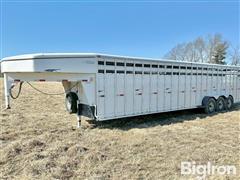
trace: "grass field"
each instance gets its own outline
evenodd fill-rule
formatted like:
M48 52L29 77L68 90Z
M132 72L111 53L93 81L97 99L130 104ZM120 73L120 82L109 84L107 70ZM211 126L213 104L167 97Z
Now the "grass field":
M64 96L47 96L39 93L30 88L28 84L24 84L22 93L18 99L12 102L12 109L6 110L1 110L1 129L0 140L1 144L0 157L0 171L1 169L0 179L192 179L196 177L195 175L189 176L184 176L180 174L180 165L181 161L194 161L200 164L205 164L209 161L215 165L235 165L237 168L237 175L223 176L214 175L206 177L209 179L240 179L240 106L236 105L232 111L213 115L208 117L199 110L193 110L159 114L148 116L131 118L119 121L118 120L102 123L95 127L88 125L85 121L83 129L76 129L76 117L67 113L64 106ZM64 91L60 83L33 83L40 89L50 92L59 92ZM3 106L3 83L1 79L0 83L1 88L2 108Z

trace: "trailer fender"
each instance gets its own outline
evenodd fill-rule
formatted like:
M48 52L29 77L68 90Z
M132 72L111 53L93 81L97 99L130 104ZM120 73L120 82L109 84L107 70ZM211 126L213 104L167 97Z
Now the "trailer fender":
M94 106L96 105L92 106L85 104L79 103L78 106L78 116L84 116L90 118L92 120L96 120L96 106Z
M202 107L206 107L207 104L210 98L214 98L210 96L205 96L202 101Z

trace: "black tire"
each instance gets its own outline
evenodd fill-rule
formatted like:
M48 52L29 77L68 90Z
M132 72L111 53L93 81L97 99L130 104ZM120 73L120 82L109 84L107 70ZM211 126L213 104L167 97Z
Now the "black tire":
M71 114L73 113L77 113L77 102L78 98L77 94L73 92L69 92L66 96L65 101L66 110Z
M210 114L214 113L216 110L216 102L214 98L209 98L206 104L204 109L205 111L205 113Z
M234 101L232 96L228 96L228 98L226 98L225 102L226 100L226 109L228 110L232 109Z
M216 110L220 112L225 110L226 108L226 101L223 97L219 97L216 102Z

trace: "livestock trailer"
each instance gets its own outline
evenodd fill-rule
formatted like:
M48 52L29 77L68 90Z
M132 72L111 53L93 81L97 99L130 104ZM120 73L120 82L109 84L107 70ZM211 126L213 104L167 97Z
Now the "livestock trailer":
M45 54L30 54L4 58L1 63L2 71L4 74L5 98L6 108L10 108L10 99L12 84L17 82L44 81L55 81L62 82L66 96L66 108L71 113L76 113L80 123L81 116L86 116L95 121L101 121L132 116L196 108L200 107L204 108L207 113L211 113L231 108L234 102L240 101L240 66L219 65L203 63L183 62L168 60L119 56L87 53L47 53Z

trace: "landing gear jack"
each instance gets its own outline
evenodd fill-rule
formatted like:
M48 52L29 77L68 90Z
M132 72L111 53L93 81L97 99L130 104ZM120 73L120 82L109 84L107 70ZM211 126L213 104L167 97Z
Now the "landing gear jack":
M77 122L78 120L77 124L77 128L81 128L81 126L82 116L80 115L77 116Z
M77 122L78 120L77 124L77 128L81 128L81 124L82 118L83 117L81 113L80 102L78 99L77 103L78 101L77 112Z

